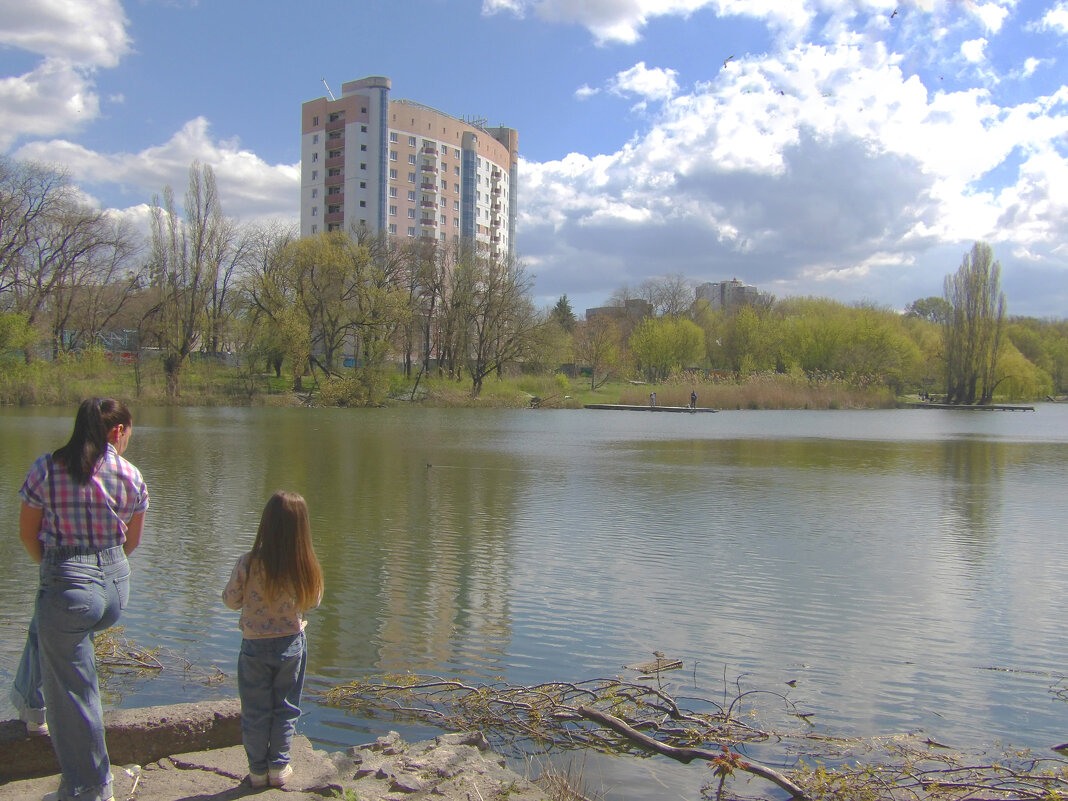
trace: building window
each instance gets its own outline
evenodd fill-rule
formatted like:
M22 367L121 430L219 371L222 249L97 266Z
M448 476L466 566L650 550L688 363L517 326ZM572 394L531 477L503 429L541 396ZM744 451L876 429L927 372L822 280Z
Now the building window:
M413 190L409 190L408 193L408 200L412 202L416 201L416 192Z
M390 205L389 208L389 215L392 216L396 216L397 212L397 206L395 205Z
M410 237L414 237L415 235L415 228L413 227L408 227L408 236Z
M409 154L408 160L409 164L413 164L412 165L416 164L416 159L415 154Z
M314 234L318 232L318 226L313 224L311 230L313 234Z
M313 144L317 144L319 141L319 134L314 134L313 137Z
M334 177L339 176L343 173L341 169L336 167L328 169L328 176Z
M397 143L398 141L398 136L396 132L390 132L389 137L389 141L392 143Z
M396 180L397 178L397 173L396 169L390 169L389 172L389 176L390 180Z
M316 198L318 195L318 190L314 188L313 187L311 194L311 198Z
M388 227L388 232L393 235L397 235L397 229L396 224L391 223Z
M442 231L439 235L440 241L444 242L446 239L446 234Z
M359 188L362 189L366 189L367 187L366 181L360 181L359 184Z
M443 197L443 198L440 199L440 206L444 209L447 205L447 199Z
M361 208L365 208L366 206L366 202L365 200L361 200L359 201L359 205Z
M313 169L312 174L312 180L316 180L318 177L318 171Z
M318 125L319 123L319 117L317 116L313 116L313 125Z
M312 155L312 159L313 163L318 161L319 156L318 152L314 152Z
M408 136L408 142L409 146L414 147L416 144L416 137L412 136Z
M366 114L367 112L367 107L361 107L361 112L362 114Z
M327 189L327 195L336 195L341 193L341 187L336 186L332 186ZM313 197L314 195L314 190L313 191Z
M398 157L396 151L392 150L391 150L389 156L390 160L392 161L396 161Z
M413 185L416 181L416 174L415 172L412 172L408 173L408 182L413 183Z
M460 191L460 184L458 183L454 183L454 192L459 193Z
M458 212L460 209L460 204L458 200L454 200L453 203L453 209Z
M459 218L454 218L454 228L459 228L460 222Z
M367 149L367 145L365 144L361 144L360 146L360 150L362 151L366 151Z
M342 211L342 207L337 204L327 206L327 212L332 214L334 213L338 213Z
M361 163L360 165L360 169L362 170L366 170L367 168L367 164L365 163Z
M361 124L360 129L362 133L367 133L368 129L366 125L362 125Z
M395 187L390 187L389 190L389 197L394 198L398 197L397 196L397 188Z
M454 170L454 174L457 176L461 175L460 174L460 167L455 165Z
M328 151L328 158L337 158L343 156L343 150L338 149Z
M318 214L318 208L317 206L313 206L311 210L311 215L313 216L317 216Z
M344 112L342 111L340 112L335 112L330 114L328 118L330 122L334 122L340 119L344 119Z
M415 209L408 209L408 216L410 219L414 219L416 215L415 214Z
M443 215L440 215L440 223L444 225L447 221L446 217L443 213Z

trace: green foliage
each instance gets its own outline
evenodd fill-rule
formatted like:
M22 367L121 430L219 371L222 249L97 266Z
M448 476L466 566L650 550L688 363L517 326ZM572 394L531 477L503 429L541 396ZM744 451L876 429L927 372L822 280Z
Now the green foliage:
M629 339L629 344L643 371L650 380L667 377L673 370L698 365L704 354L704 335L700 328L689 319L672 317L650 318L641 321Z
M990 246L977 241L955 274L946 277L944 287L945 300L952 306L952 314L943 326L944 354L946 366L946 396L949 403L987 403L992 399L998 355L1003 325L1005 298L1000 289L1000 264L994 260Z

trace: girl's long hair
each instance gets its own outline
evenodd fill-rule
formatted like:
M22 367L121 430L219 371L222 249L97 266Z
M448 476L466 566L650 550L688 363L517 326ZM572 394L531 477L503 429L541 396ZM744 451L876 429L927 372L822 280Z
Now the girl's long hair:
M317 606L323 594L323 577L321 567L312 545L308 509L302 496L294 492L278 491L268 501L262 515L256 538L251 551L251 560L263 569L266 594L273 599L280 592L288 591L295 597L297 608L303 611Z
M109 432L117 425L131 426L132 420L130 411L121 401L111 398L88 398L81 403L76 414L73 432L68 442L52 454L53 458L63 464L67 472L76 484L83 486L89 482L107 448Z

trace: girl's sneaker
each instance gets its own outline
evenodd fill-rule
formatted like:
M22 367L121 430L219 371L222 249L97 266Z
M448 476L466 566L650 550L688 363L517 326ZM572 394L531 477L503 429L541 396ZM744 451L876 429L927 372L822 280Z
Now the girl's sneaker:
M289 763L280 768L269 768L268 777L270 785L276 787L283 787L291 778L293 774L293 768Z
M250 785L253 789L262 789L268 786L268 774L258 774L250 771L247 778Z

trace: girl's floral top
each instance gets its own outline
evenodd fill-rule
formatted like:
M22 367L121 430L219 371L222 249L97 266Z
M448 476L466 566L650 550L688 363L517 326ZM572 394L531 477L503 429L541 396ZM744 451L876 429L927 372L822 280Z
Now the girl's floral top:
M288 592L279 592L274 599L269 599L266 592L263 571L258 565L250 567L251 552L247 552L238 559L227 585L222 594L223 601L230 609L242 609L239 625L244 638L251 639L276 637L296 634L304 630L306 623L302 610L297 609L294 596Z

